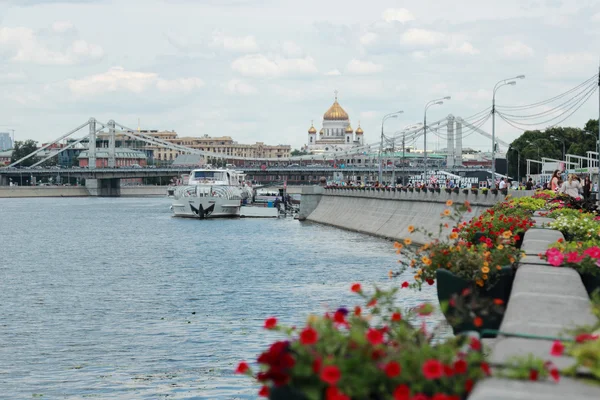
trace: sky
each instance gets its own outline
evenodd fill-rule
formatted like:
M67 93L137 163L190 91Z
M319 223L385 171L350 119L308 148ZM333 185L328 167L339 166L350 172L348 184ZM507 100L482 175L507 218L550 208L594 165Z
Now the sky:
M312 120L319 130L323 115L333 102L336 89L341 106L348 112L354 130L360 122L367 144L379 141L383 115L402 109L403 114L385 123L386 135L423 120L425 103L449 95L453 99L427 109L428 123L452 116L466 118L491 106L493 87L497 81L523 74L527 77L496 92L497 105L520 106L551 98L574 87L597 73L600 59L600 3L596 0L404 0L372 0L365 2L342 0L83 0L0 0L0 132L14 129L16 140L33 139L44 143L74 129L92 117L105 122L112 119L128 127L146 129L174 130L181 136L229 136L241 143L289 144L295 149L307 143L307 132ZM581 127L589 118L598 118L598 92L560 125ZM554 104L513 112L521 117L521 128L542 128L554 123L526 116L549 111ZM500 119L496 121L497 138L509 143L523 132ZM479 135L468 135L462 145L485 151L491 148L491 140ZM429 134L428 148L446 147L442 140ZM492 131L491 118L481 128L487 132Z

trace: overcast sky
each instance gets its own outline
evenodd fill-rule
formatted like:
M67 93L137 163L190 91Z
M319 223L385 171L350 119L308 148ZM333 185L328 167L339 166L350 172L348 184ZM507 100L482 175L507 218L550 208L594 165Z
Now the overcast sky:
M403 117L385 123L386 133L423 120L424 105L431 99L451 95L452 100L428 110L428 122L451 115L467 117L491 105L492 88L498 80L525 73L526 79L497 92L497 103L507 105L530 104L562 93L597 73L600 56L600 2L596 0L394 0L347 1L339 0L0 0L0 132L13 127L17 139L48 141L84 123L91 116L103 121L112 119L135 129L140 118L142 129L176 130L180 136L229 135L241 143L291 144L295 149L305 144L312 119L319 130L323 114L339 90L339 102L349 114L354 129L360 119L368 143L378 141L383 114L404 109ZM590 118L598 118L598 97L597 93L562 125L581 126ZM501 121L496 123L498 138L510 142L522 132ZM488 151L491 141L473 134L465 140L467 146ZM437 147L437 139L432 137L428 146ZM491 133L491 120L482 127Z

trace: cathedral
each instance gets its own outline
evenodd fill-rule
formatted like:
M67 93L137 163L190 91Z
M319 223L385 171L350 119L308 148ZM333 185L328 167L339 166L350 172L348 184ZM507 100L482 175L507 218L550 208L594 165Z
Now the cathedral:
M341 107L337 100L337 91L334 102L324 115L323 118L322 127L317 136L317 131L312 123L308 131L308 141L306 150L312 153L319 153L323 152L344 150L364 144L363 131L360 126L360 122L355 132L350 123L349 117L345 110Z

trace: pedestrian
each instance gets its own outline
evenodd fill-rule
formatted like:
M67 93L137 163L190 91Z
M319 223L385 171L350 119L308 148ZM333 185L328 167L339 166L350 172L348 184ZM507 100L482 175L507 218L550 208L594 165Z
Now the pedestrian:
M532 190L534 185L533 182L532 178L530 177L526 184L526 190Z
M581 183L574 174L569 174L567 181L563 183L560 188L558 193L563 193L568 195L574 198L580 198L580 192L583 188Z
M559 170L555 170L552 176L550 183L550 190L551 190L556 192L559 188L560 172Z
M589 176L586 175L584 179L583 188L583 194L585 199L588 200L589 200L591 196L592 184Z

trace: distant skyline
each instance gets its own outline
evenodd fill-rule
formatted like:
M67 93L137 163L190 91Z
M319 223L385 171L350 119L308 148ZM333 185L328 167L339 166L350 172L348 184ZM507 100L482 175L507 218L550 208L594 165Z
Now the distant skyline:
M454 2L422 0L375 0L365 3L335 0L294 2L281 0L0 0L0 131L15 129L15 140L32 139L46 143L94 117L102 121L113 119L129 127L146 129L175 130L180 136L227 135L242 143L288 144L297 149L306 143L311 120L319 130L322 116L332 103L337 89L339 102L349 115L354 129L360 120L367 144L379 141L382 116L403 109L401 117L385 123L386 134L423 121L424 106L430 99L452 96L444 105L429 108L427 121L436 121L450 115L466 117L491 106L493 85L499 80L521 74L527 78L497 92L497 105L522 105L548 99L575 86L597 73L600 60L600 3L595 0L462 0ZM560 126L582 127L590 118L598 118L598 93ZM499 139L509 143L523 132L498 119L495 127ZM491 150L490 140L473 134L462 145L484 151ZM438 138L429 134L428 149L438 148ZM481 127L491 134L491 120ZM447 146L440 138L440 149Z

